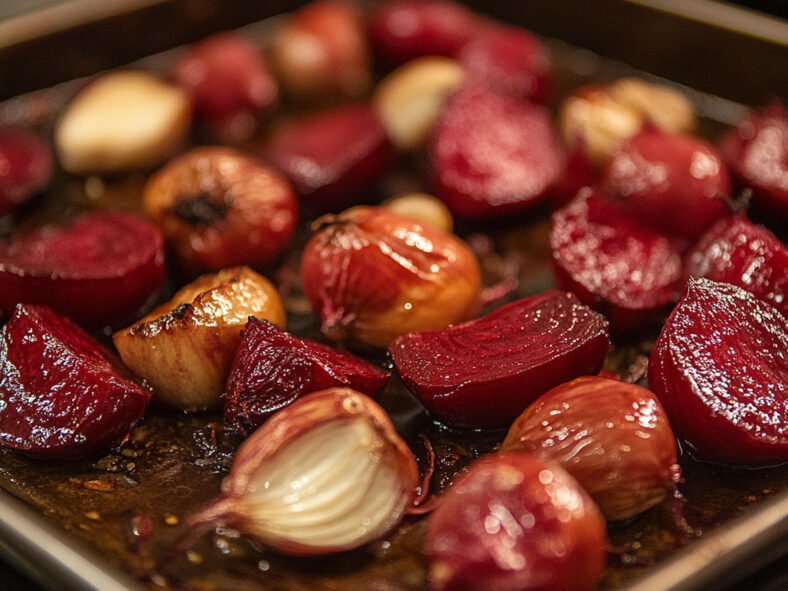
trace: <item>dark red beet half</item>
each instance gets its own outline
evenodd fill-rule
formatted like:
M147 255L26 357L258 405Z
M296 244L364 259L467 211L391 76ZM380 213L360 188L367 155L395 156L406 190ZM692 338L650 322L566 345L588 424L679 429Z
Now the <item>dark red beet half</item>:
M298 338L283 331L267 321L251 317L242 332L242 340L232 366L224 396L224 418L229 426L247 435L254 431L274 412L290 404L305 394L334 387L347 387L375 398L379 396L389 379L389 374L368 362L347 352L335 350L314 341Z
M0 311L9 315L16 303L44 304L88 327L98 327L127 320L156 293L165 278L163 237L154 225L133 213L107 211L85 214L62 225L44 226L16 237L7 243L0 242Z
M603 317L581 304L574 295L555 290L516 301L480 318L437 331L413 333L396 338L389 349L397 370L407 386L434 416L447 423L465 426L499 428L508 427L531 402L553 387L579 376L596 374L602 367L609 345L607 323Z
M368 105L351 105L328 110L285 127L274 136L267 148L267 158L290 180L301 199L315 211L338 211L358 202L394 161L395 151L376 112Z
M550 62L540 41L523 29L515 27L497 26L491 27L476 35L463 47L458 56L458 60L465 69L470 80L481 85L516 99L526 101L545 102L549 97L551 86Z
M573 478L557 465L543 462L528 454L522 452L496 454L479 460L446 492L429 518L423 551L429 563L428 579L432 591L590 591L595 589L604 572L606 557L605 523L597 507Z
M477 17L465 7L455 2L443 1L400 0L385 3L371 13L368 22L368 30L371 43L377 54L390 64L398 65L420 56L433 55L454 57L476 31L479 25Z
M7 213L47 186L53 170L53 160L51 148L45 142L29 131L15 128L0 129L0 216Z
M151 389L136 380L116 355L103 347L74 323L44 306L18 305L13 315L0 334L0 443L33 456L44 458L68 458L82 456L118 443L142 417L151 397Z
M706 279L690 278L683 296L666 323L651 354L648 373L649 386L659 397L667 412L675 433L689 443L701 458L731 464L752 465L788 462L788 321L772 306L739 287Z
M788 220L788 120L784 106L776 104L759 112L750 112L740 124L724 136L720 144L721 150L739 184L753 189L752 207L755 212L763 216L768 221L768 216L775 216L784 223Z
M685 259L685 275L690 276L705 277L718 282L729 283L743 288L777 308L784 316L788 317L788 250L785 245L763 226L755 225L743 216L731 216L716 223L701 237L695 247L688 252Z
M720 153L714 147L699 139L688 135L668 133L649 125L624 143L605 164L602 171L602 184L608 194L624 201L642 222L690 244L712 223L730 212L731 183L728 171Z
M444 201L455 215L470 218L482 218L522 212L540 201L552 185L559 179L564 167L564 156L553 130L549 113L541 107L522 102L475 86L468 86L457 92L448 102L433 134L431 148L431 158L437 196Z
M553 214L550 235L551 260L559 287L576 294L582 302L605 314L614 333L632 333L652 323L670 304L678 299L682 277L682 264L680 255L668 239L637 221L617 204L590 190L583 189L575 200Z

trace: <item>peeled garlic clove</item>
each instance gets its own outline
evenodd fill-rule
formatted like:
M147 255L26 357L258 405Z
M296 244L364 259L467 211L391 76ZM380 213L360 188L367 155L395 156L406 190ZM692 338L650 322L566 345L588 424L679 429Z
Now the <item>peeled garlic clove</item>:
M427 223L450 234L453 230L453 219L450 211L440 200L430 194L422 193L406 193L387 200L380 205L402 216L409 217L419 221Z
M453 59L435 56L428 56L413 60L392 72L378 84L372 101L380 116L389 137L393 144L401 150L412 150L425 144L447 98L465 79L464 69Z
M235 267L201 277L184 287L167 303L159 307L135 324L114 334L113 341L123 360L136 374L145 378L153 387L155 400L167 406L185 410L194 410L218 406L233 359L240 342L240 332L251 316L268 320L283 329L285 325L285 314L282 303L274 286L264 277L245 267Z
M351 550L382 537L399 523L412 501L419 473L413 454L396 432L386 412L369 398L349 388L333 388L308 395L275 414L239 448L220 497L190 520L192 526L221 522L255 538L276 551L294 555L318 555Z
M151 74L139 71L119 71L106 74L96 79L77 95L58 123L55 132L55 141L59 157L64 168L71 173L112 172L152 167L161 162L175 150L188 131L191 121L191 109L189 97L182 89Z
M686 97L680 93L667 87L649 83L641 79L628 77L619 79L609 85L609 93L614 100L638 112L648 121L664 131L671 133L690 132L695 129L697 123L695 113L692 105Z

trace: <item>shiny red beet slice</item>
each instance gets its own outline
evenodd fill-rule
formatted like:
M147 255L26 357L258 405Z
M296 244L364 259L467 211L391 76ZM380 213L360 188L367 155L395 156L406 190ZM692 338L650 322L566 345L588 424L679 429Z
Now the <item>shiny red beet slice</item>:
M752 203L753 209L762 216L775 216L784 223L788 220L788 120L784 106L776 104L759 112L751 111L740 124L723 137L720 147L737 181L742 185L752 188L754 192Z
M117 357L68 319L58 315L46 307L22 304L17 307L13 315L0 334L0 443L33 456L44 458L67 458L85 455L118 443L141 418L151 398L150 388L137 381Z
M560 287L576 294L583 303L593 307L607 316L613 332L620 333L634 332L653 322L668 306L678 298L682 276L681 257L668 239L648 228L629 215L617 204L585 188L575 200L553 214L550 235L553 268Z
M685 272L687 276L703 277L719 282L729 283L743 288L777 308L784 316L788 317L788 250L785 245L763 226L755 225L743 216L731 216L716 223L701 237L696 245L687 253L685 261Z
M0 130L0 216L4 215L25 201L38 191L46 187L52 174L53 160L51 148L42 140L32 133L23 129L8 128Z
M380 394L388 381L389 374L368 362L345 351L339 351L307 339L300 339L281 330L267 321L251 318L242 332L242 340L232 366L225 395L224 418L229 426L247 435L259 427L270 415L308 393L335 387L347 387L375 398Z
M557 465L545 463L525 453L498 453L477 461L444 495L429 519L424 547L429 566L428 580L433 591L482 591L497 590L538 591L592 591L602 577L606 561L605 523L598 509L576 481Z
M277 85L258 51L240 35L229 33L221 33L207 38L190 47L175 64L174 79L191 94L196 114L217 127L254 131L254 118L257 112L270 108L277 98Z
M290 125L274 136L267 149L268 159L288 177L299 195L309 206L318 211L337 211L357 202L393 162L395 152L375 111L367 105L351 105L328 110Z
M432 55L455 57L459 51L474 34L479 25L478 18L469 10L456 2L442 1L400 0L385 3L374 11L369 17L368 28L371 43L378 54L386 61L394 65L398 65L420 56Z
M85 326L98 327L126 320L150 299L162 284L165 272L163 238L156 227L135 214L105 211L85 214L62 225L44 226L18 236L7 243L0 242L0 311L9 314L16 303L44 304Z
M668 133L653 127L647 127L624 143L605 164L602 171L602 184L608 194L624 201L641 221L676 238L691 243L712 223L730 212L731 185L729 175L720 153L706 142L688 135Z
M407 386L433 415L447 423L478 427L508 427L529 404L552 387L579 376L596 374L601 368L608 350L607 323L603 317L581 304L573 294L550 290L544 294L522 299L502 307L486 316L441 330L407 334L395 340L389 349L398 372Z
M481 218L521 212L536 204L559 178L564 167L563 154L553 131L549 114L543 108L515 100L478 87L470 86L458 91L448 102L433 134L431 149L432 164L437 194L456 215L469 218Z
M788 462L788 321L776 309L739 287L706 279L691 279L682 298L671 314L656 343L650 358L648 377L650 387L659 397L668 414L675 433L689 443L702 458L725 463L748 465Z
M551 86L550 63L542 44L526 30L515 27L491 27L476 35L463 47L457 59L465 69L470 80L481 85L516 99L544 102L549 98Z

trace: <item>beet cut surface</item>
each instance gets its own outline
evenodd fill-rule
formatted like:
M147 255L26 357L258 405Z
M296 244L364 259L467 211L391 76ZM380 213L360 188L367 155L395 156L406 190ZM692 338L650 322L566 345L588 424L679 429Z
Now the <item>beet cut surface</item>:
M544 463L527 453L496 453L472 464L468 472L459 478L444 495L429 520L423 550L430 565L428 577L432 591L592 591L604 572L606 557L605 523L596 506L577 482L556 464Z
M498 428L508 427L530 403L552 387L579 376L596 374L601 368L609 347L607 324L604 318L580 303L574 295L554 290L541 295L518 300L480 318L442 330L407 334L398 338L389 349L398 372L407 386L433 415L446 423L466 426Z
M0 130L0 217L27 200L36 192L46 187L52 174L53 158L51 147L27 129L7 128Z
M685 261L685 272L687 276L705 277L714 281L733 284L745 289L778 309L784 316L788 317L788 249L770 232L762 226L753 224L743 216L732 216L714 224L699 240L695 247L687 253Z
M467 86L450 98L434 131L431 146L431 159L437 196L446 203L455 215L468 218L483 218L523 212L540 201L551 186L559 180L564 167L564 155L553 130L549 113L541 107L521 102L476 86Z
M632 333L652 323L667 306L678 298L682 272L681 258L668 239L648 228L630 216L617 204L589 190L583 190L574 201L553 214L550 235L553 268L560 287L577 295L582 302L606 314L613 333Z
M13 238L10 243L0 242L0 311L9 315L16 303L43 304L87 327L97 327L126 320L150 299L163 283L165 271L163 237L156 227L136 214L106 211L85 214L62 225L44 226Z
M33 456L44 458L68 458L86 455L119 442L141 418L151 398L151 390L136 380L115 354L106 349L71 321L42 306L19 305L0 334L0 443Z
M251 317L242 332L242 339L228 378L224 409L225 421L234 429L248 435L263 423L270 415L308 393L335 387L347 387L375 398L380 394L388 381L389 374L368 362L345 351L340 351L307 339L300 339L281 330L269 322Z
M282 129L273 137L266 150L267 157L292 183L300 198L316 212L338 211L357 202L394 161L395 151L376 112L368 105L350 105L322 112L292 124Z
M748 465L771 464L788 461L788 330L785 318L776 309L739 287L704 279L691 279L681 300L669 317L656 343L650 358L648 376L650 388L660 397L676 434L688 442L701 458L725 463Z

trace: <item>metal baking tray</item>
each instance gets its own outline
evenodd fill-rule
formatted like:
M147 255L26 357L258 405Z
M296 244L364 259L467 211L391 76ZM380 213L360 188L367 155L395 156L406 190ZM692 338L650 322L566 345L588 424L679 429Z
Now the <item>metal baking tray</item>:
M294 559L278 556L228 530L213 532L159 573L153 568L180 534L179 522L217 493L238 440L222 430L220 417L207 414L185 415L152 409L124 446L99 457L63 463L39 463L0 449L0 554L48 589L272 589L423 590L425 569L418 552L424 521L408 520L388 540L329 559ZM529 28L545 38L557 64L557 98L580 84L634 73L681 86L703 114L702 133L711 139L741 116L743 105L758 105L787 94L788 23L713 2L606 0L580 4L569 0L467 2L481 12ZM276 21L267 17L297 7L297 2L248 3L241 0L121 0L108 7L88 0L73 0L61 6L0 23L0 99L0 122L29 123L47 131L61 106L82 83L79 78L140 59L143 67L165 71L174 54L166 50L218 30L237 27L261 45ZM702 464L685 455L681 459L686 481L681 487L689 529L677 529L669 502L630 522L609 527L609 569L600 589L697 591L711 588L722 589L788 553L788 466L748 471ZM517 298L551 288L552 277L545 260L546 210L527 218L485 228L459 227L483 253L482 264L493 275L503 256L516 255L521 266ZM395 378L382 399L404 437L413 442L417 432L428 432L441 459L432 487L438 491L448 485L456 471L500 442L502 433L456 433L431 423ZM84 180L60 174L38 208L27 213L31 220L56 217L63 212L99 206L134 207L144 176L105 180L99 204L88 197ZM649 333L634 342L615 347L606 368L642 381L645 357L657 333ZM316 329L309 314L288 313L291 331L313 337ZM282 266L293 269L298 257L294 254ZM137 534L150 525L151 539Z

